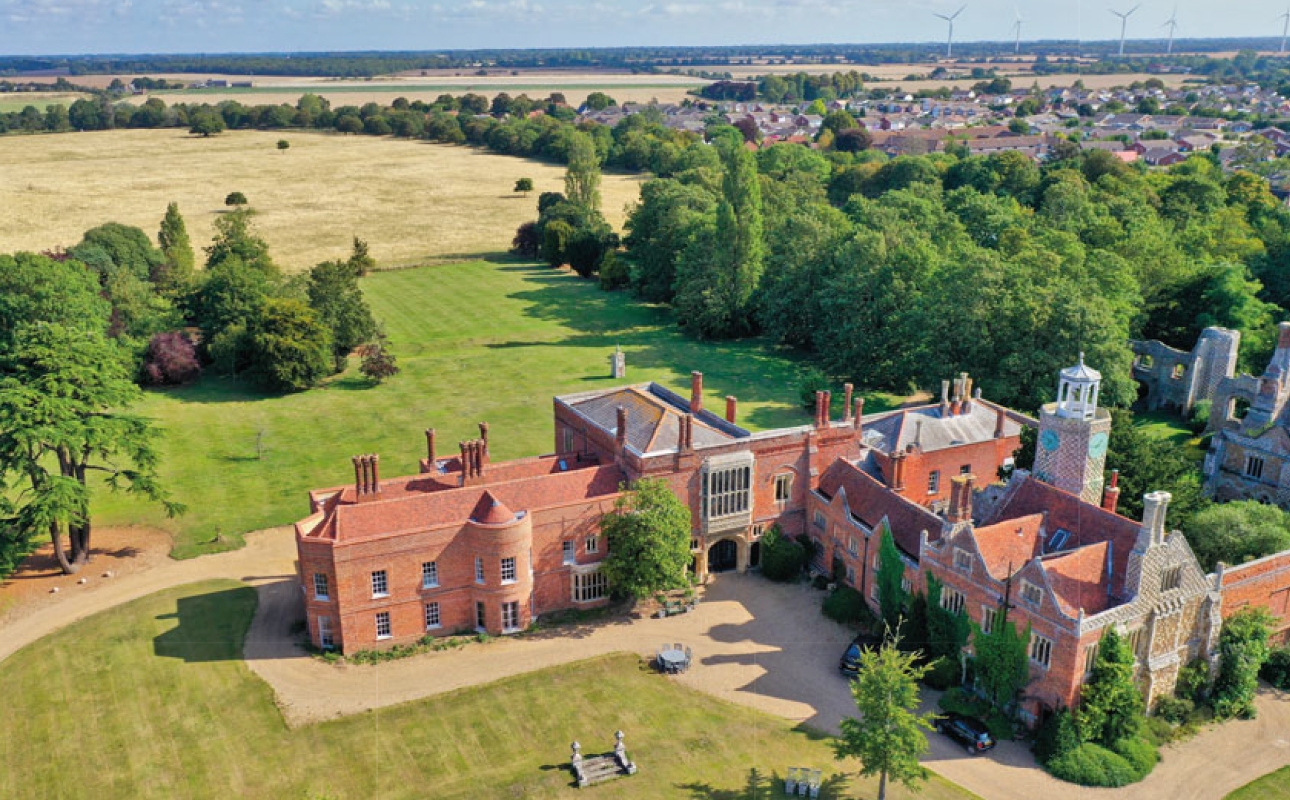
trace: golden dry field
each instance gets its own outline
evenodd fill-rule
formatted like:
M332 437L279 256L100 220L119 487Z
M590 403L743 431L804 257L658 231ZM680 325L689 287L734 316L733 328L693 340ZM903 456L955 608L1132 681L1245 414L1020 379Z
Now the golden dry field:
M108 221L137 225L153 236L169 202L178 201L195 248L208 244L227 193L241 190L258 212L257 225L277 262L287 271L301 271L323 260L347 256L353 235L365 238L381 267L463 260L508 250L512 234L521 223L535 218L538 193L563 190L564 166L500 155L474 148L386 138L305 132L227 132L205 140L174 129L113 131L0 137L0 252L73 246L85 230ZM602 182L603 210L610 223L621 227L627 206L637 199L642 176L606 174ZM526 198L512 192L516 179L532 177L536 190ZM291 142L288 151L275 149L282 137Z

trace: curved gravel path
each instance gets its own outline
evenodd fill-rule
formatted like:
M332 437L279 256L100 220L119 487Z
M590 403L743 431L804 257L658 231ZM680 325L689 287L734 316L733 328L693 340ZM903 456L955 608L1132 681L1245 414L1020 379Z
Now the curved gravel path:
M42 606L0 627L0 661L27 644L96 612L167 588L213 578L234 578L255 586L261 599L243 650L249 667L272 686L288 724L299 725L408 701L619 650L649 655L664 642L682 642L694 649L695 667L674 679L695 689L836 734L839 720L854 711L847 684L836 672L836 662L849 633L818 613L823 594L807 587L772 584L756 576L723 575L709 586L696 612L663 620L619 620L565 628L541 635L503 639L371 666L329 665L306 655L290 632L303 613L294 568L295 549L290 527L249 534L244 549L160 566L87 589L79 601ZM1290 696L1265 689L1258 701L1258 719L1213 727L1188 742L1164 749L1164 760L1143 783L1117 790L1085 789L1056 781L1037 767L1025 746L1008 741L984 758L969 757L943 737L933 735L926 764L944 777L990 800L1102 797L1212 800L1290 762Z

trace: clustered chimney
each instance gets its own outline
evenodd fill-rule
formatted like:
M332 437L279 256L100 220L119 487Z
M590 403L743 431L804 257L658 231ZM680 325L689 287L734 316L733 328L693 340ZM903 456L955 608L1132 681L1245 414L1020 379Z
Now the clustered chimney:
M617 417L616 422L617 427L616 432L616 448L620 451L625 448L627 440L628 413L626 408L622 406L618 406L616 410Z
M433 427L425 430L427 446L427 457L428 463L432 468L436 461L436 431Z
M367 499L380 493L379 468L379 456L374 454L353 456L352 460L355 470L355 484L356 496L360 499Z
M679 417L677 451L685 451L693 449L693 440L692 436L693 424L693 415L687 414Z
M816 391L815 423L815 427L827 427L829 423L829 419L831 400L831 392L827 391Z
M1102 508L1110 512L1115 513L1118 506L1118 499L1121 491L1118 486L1119 470L1112 470L1110 482L1104 491L1102 502Z
M703 380L703 374L698 371L692 371L691 376L691 386L690 413L697 414L701 412L702 408Z
M972 495L976 476L969 474L952 476L951 483L951 495L947 518L950 523L960 523L970 521L972 514Z
M459 442L463 486L471 480L483 475L484 467L487 462L487 448L485 440L481 438Z
M972 381L967 372L963 372L952 381L942 380L940 411L942 417L957 416L971 411L973 398L980 400L980 391L973 394Z
M726 410L725 417L726 421L732 424L736 424L737 406L737 398L734 396L726 396Z

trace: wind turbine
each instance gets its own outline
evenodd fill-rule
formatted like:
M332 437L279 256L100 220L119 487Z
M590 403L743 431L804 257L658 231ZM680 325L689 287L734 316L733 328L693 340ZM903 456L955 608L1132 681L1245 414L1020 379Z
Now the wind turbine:
M1283 26L1283 34L1281 40L1279 53L1283 54L1286 52L1287 34L1290 33L1290 7L1288 7L1287 11L1275 19L1284 19L1285 23Z
M966 4L949 16L933 12L935 16L948 22L948 29L947 48L946 55L947 59L952 57L953 30L954 20L966 9Z
M1136 5L1127 12L1118 12L1113 9L1109 9L1112 14L1121 18L1121 33L1118 54L1121 58L1124 54L1124 47L1126 26L1128 17L1132 15L1141 5Z
M1023 19L1015 6L1014 7L1014 11L1015 21L1013 27L1013 31L1015 36L1014 53L1019 55L1021 30L1022 27Z
M1161 27L1169 27L1169 32L1167 48L1167 55L1172 54L1172 47L1174 39L1174 35L1177 24L1176 17L1176 5L1171 16Z

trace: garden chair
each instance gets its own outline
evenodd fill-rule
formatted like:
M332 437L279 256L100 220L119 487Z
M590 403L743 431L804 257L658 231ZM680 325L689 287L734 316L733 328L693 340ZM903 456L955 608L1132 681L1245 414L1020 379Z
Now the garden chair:
M809 788L809 798L819 798L820 791L822 780L822 771L818 769L813 769L811 773L810 779L808 784Z
M785 795L791 796L796 793L798 780L798 768L794 767L789 767L787 771L787 776L785 779L785 784L784 791Z

